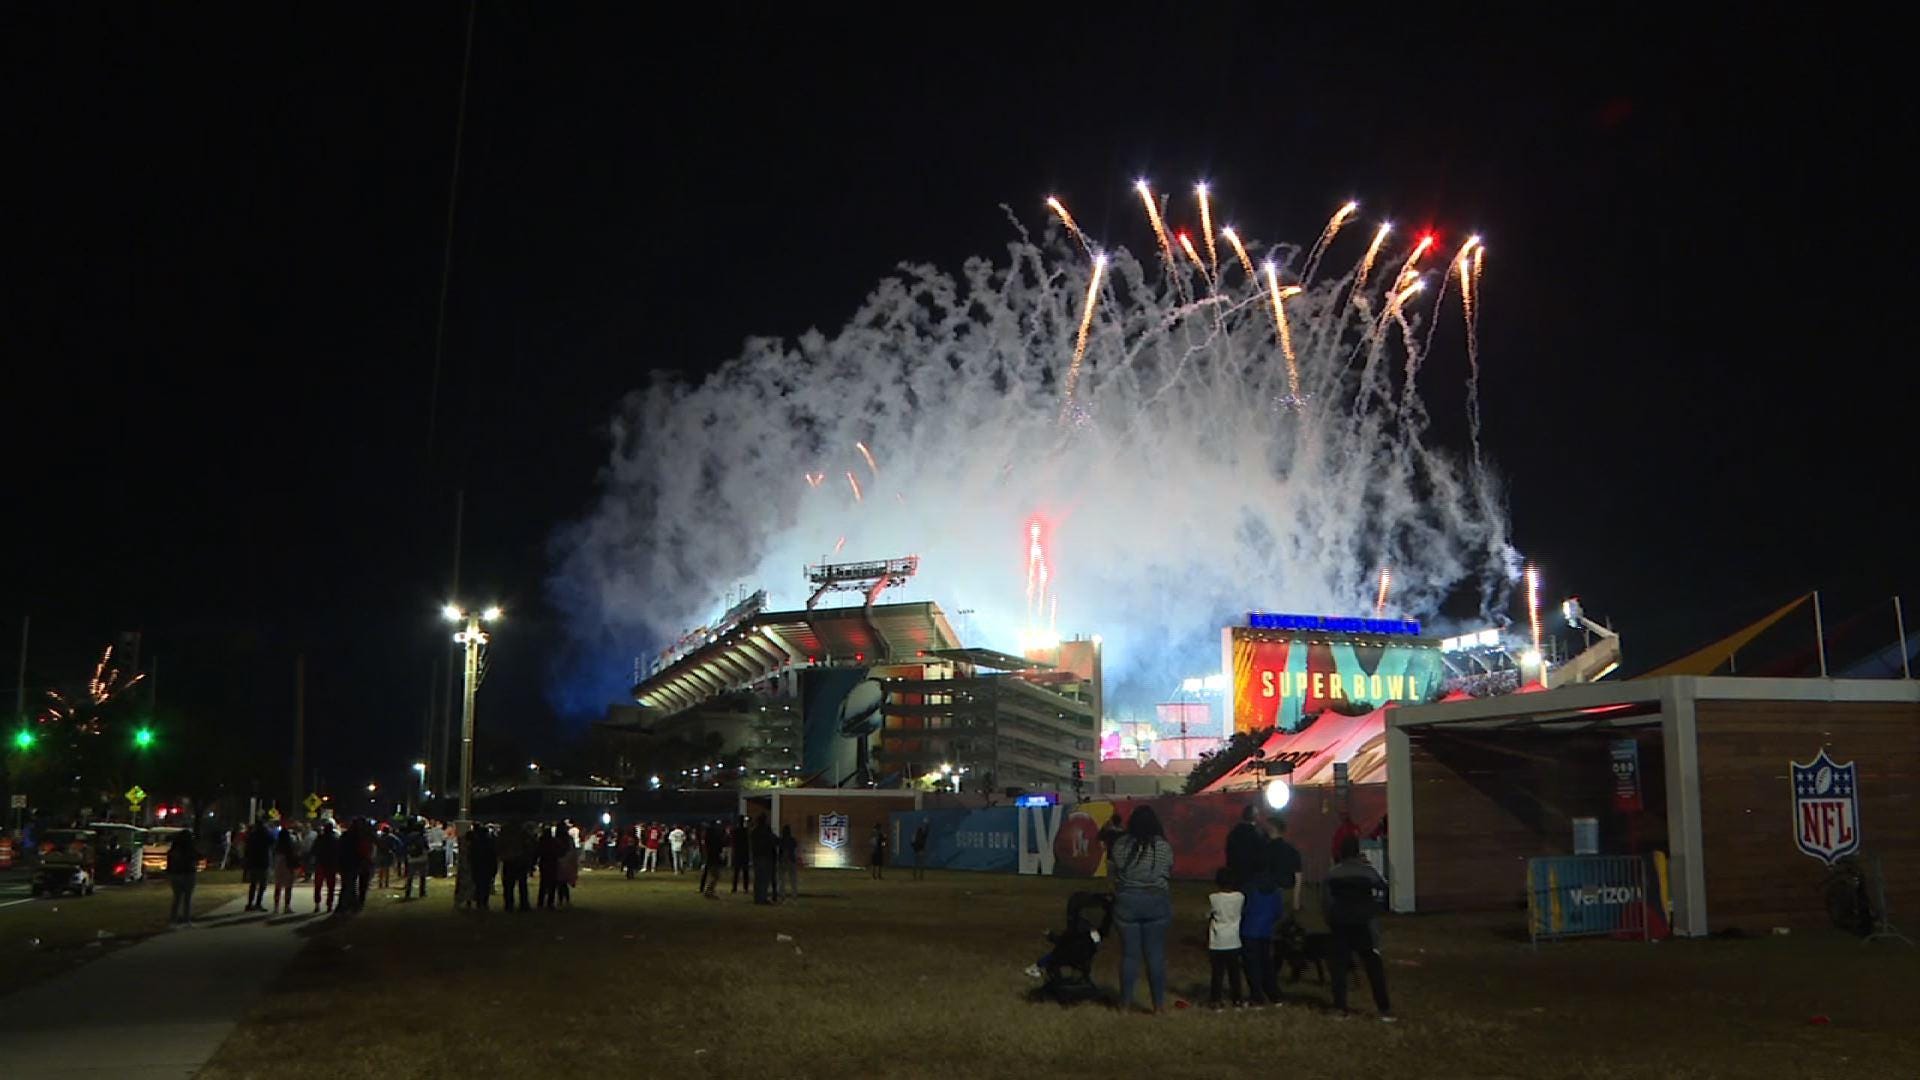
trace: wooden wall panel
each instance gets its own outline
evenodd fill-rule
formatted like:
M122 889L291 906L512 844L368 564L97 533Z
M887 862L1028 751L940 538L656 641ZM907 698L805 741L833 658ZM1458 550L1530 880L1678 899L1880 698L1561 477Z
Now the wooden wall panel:
M1529 857L1572 853L1572 818L1586 816L1599 818L1603 853L1666 847L1663 756L1657 726L1634 729L1556 733L1523 730L1475 732L1422 731L1411 734L1417 909L1427 911L1524 906L1525 863ZM1612 812L1611 739L1630 735L1639 742L1644 811L1630 818Z
M1772 926L1809 927L1828 925L1821 885L1828 872L1824 862L1799 852L1794 841L1789 761L1810 761L1824 746L1832 760L1857 763L1862 853L1879 856L1895 922L1920 923L1920 741L1920 707L1913 704L1701 701L1697 707L1704 865L1710 930L1733 928L1764 932Z

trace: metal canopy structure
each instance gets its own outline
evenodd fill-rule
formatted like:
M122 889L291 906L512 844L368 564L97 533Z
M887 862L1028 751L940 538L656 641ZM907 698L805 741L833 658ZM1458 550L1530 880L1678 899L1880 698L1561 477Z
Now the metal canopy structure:
M681 657L631 688L635 698L656 720L674 715L720 696L765 681L791 668L891 663L958 648L958 638L940 607L930 602L761 613L747 619L721 637Z
M1553 689L1389 708L1386 713L1388 816L1393 826L1388 836L1391 906L1402 913L1417 910L1416 844L1423 826L1444 833L1448 823L1421 822L1417 811L1411 736L1421 731L1465 731L1492 739L1506 731L1563 732L1657 726L1661 732L1675 933L1696 937L1709 932L1704 864L1697 709L1700 702L1835 703L1920 702L1920 683L1910 680L1764 678L1667 676L1626 681L1576 684Z

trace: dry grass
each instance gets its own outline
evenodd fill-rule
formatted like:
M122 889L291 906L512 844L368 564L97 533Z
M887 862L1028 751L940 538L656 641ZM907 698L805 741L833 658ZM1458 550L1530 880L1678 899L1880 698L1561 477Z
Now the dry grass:
M873 883L857 872L813 872L800 905L757 909L743 897L697 898L691 877L629 881L589 873L567 913L460 915L444 891L424 905L372 897L366 915L324 929L201 1075L239 1077L638 1073L683 1078L756 1076L1209 1077L1298 1073L1325 1076L1920 1076L1920 1042L1909 1034L1920 991L1920 951L1824 935L1647 945L1597 941L1556 945L1535 955L1510 935L1519 918L1392 919L1386 941L1399 1025L1337 1019L1315 1005L1325 990L1301 983L1295 1004L1279 1010L1217 1014L1193 1008L1161 1018L1029 1003L1022 969L1042 951L1041 931L1056 924L1074 881L951 873ZM1204 888L1182 888L1169 969L1182 995L1202 995L1206 966L1200 935ZM1116 954L1106 949L1102 976L1110 985ZM343 1031L360 1050L342 1053Z
M8 993L59 974L167 929L172 889L163 878L157 877L134 886L100 886L92 896L69 896L13 905L0 910L0 994ZM204 873L195 888L195 913L202 915L241 893L238 871Z

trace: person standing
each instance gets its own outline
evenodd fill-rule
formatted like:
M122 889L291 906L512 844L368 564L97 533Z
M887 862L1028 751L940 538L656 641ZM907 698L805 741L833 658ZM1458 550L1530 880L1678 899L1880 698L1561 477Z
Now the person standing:
M679 874L683 869L683 851L687 838L687 831L676 823L666 836L674 873Z
M655 872L657 868L657 857L660 845L664 836L661 826L657 823L649 823L645 826L644 839L644 852L642 872Z
M1240 884L1244 886L1263 876L1265 869L1266 844L1259 823L1259 808L1250 802L1242 811L1241 820L1233 826L1226 839L1225 852L1225 864Z
M495 844L501 868L501 882L504 910L510 912L517 910L524 912L530 910L527 880L531 870L532 850L525 822L505 824Z
M873 827L870 842L870 875L875 880L882 880L889 844L884 828L877 822Z
M699 886L700 892L710 899L715 897L718 882L721 878L720 867L726 837L721 823L717 819L706 826L702 839L702 871Z
M1267 820L1267 868L1282 898L1282 906L1280 920L1283 924L1295 917L1299 909L1299 890L1303 864L1302 854L1285 838L1286 822L1280 815L1270 815Z
M486 824L474 823L466 839L467 846L471 848L469 863L475 873L472 897L475 906L482 911L488 910L495 877L498 871L497 849L492 832Z
M395 861L390 827L382 824L374 837L375 845L374 855L377 868L377 887L383 890L389 888L391 874Z
M1132 1007L1133 989L1141 967L1145 967L1154 1014L1165 1010L1165 939L1172 917L1170 877L1175 855L1152 806L1142 805L1131 811L1124 835L1115 840L1109 860L1109 874L1115 890L1114 917L1123 941L1120 978L1120 1003L1123 1010Z
M798 845L790 824L782 824L778 843L777 866L777 873L780 877L780 887L778 891L783 898L789 901L797 899L798 893L797 883Z
M1348 976L1353 956L1357 953L1366 974L1380 1020L1394 1021L1390 1008L1384 966L1378 947L1374 921L1380 908L1375 896L1386 889L1386 883L1360 852L1358 835L1347 837L1338 852L1339 859L1323 881L1323 907L1331 936L1329 966L1334 1008L1340 1013L1347 1013Z
M412 899L417 882L420 898L426 899L429 858L426 834L423 827L417 826L407 833L405 840L406 874L405 898Z
M777 839L770 826L766 813L761 813L750 831L750 847L752 862L753 896L755 904L763 905L772 904L778 888L773 879L775 858L777 854Z
M338 885L339 854L340 844L332 820L323 820L314 841L311 853L314 912L320 911L322 891L324 886L326 909L330 912L334 907Z
M273 840L263 818L256 821L246 835L243 860L245 880L248 886L247 899L244 910L251 911L265 911L264 904L271 865Z
M929 821L923 817L917 825L910 842L914 857L913 880L924 880L924 871L925 853L929 837Z
M1241 981L1241 946L1240 929L1243 913L1244 895L1239 890L1231 870L1223 866L1216 875L1216 890L1209 895L1208 941L1211 972L1209 1005L1214 1008L1222 1007L1222 977L1231 984L1231 1003L1236 1007L1243 1005Z
M166 861L166 869L172 889L172 906L170 912L170 924L186 927L192 926L192 898L196 882L199 854L192 828L179 832L169 850Z
M296 845L291 827L283 827L275 841L272 865L273 887L272 913L277 914L283 913L290 914L298 858Z
M731 840L730 856L733 869L733 883L732 892L737 893L744 887L750 891L752 886L750 862L750 833L749 822L745 815L740 815L734 825Z
M1242 918L1240 927L1241 953L1247 977L1249 1000L1256 1006L1282 1003L1279 996L1274 940L1284 905L1283 895L1271 873L1263 873L1244 884Z
M371 824L366 818L355 821L352 832L354 853L354 874L353 878L354 910L363 910L372 881L375 846L375 834Z
M562 833L559 838L561 846L559 861L559 873L558 898L561 906L570 907L572 889L578 885L582 850L571 833Z
M544 830L537 847L537 864L539 876L538 906L543 909L556 908L560 875L560 834L555 826L549 824Z

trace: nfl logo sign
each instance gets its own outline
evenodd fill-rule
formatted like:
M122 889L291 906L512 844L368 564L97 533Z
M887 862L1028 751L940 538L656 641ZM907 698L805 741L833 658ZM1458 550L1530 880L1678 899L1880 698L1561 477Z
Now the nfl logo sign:
M844 848L847 843L849 834L849 819L846 813L830 813L821 815L819 820L820 842L825 848L836 850Z
M1829 864L1860 849L1859 822L1855 764L1850 762L1843 765L1834 763L1824 749L1813 761L1806 763L1790 762L1793 791L1793 821L1796 843L1800 851Z

